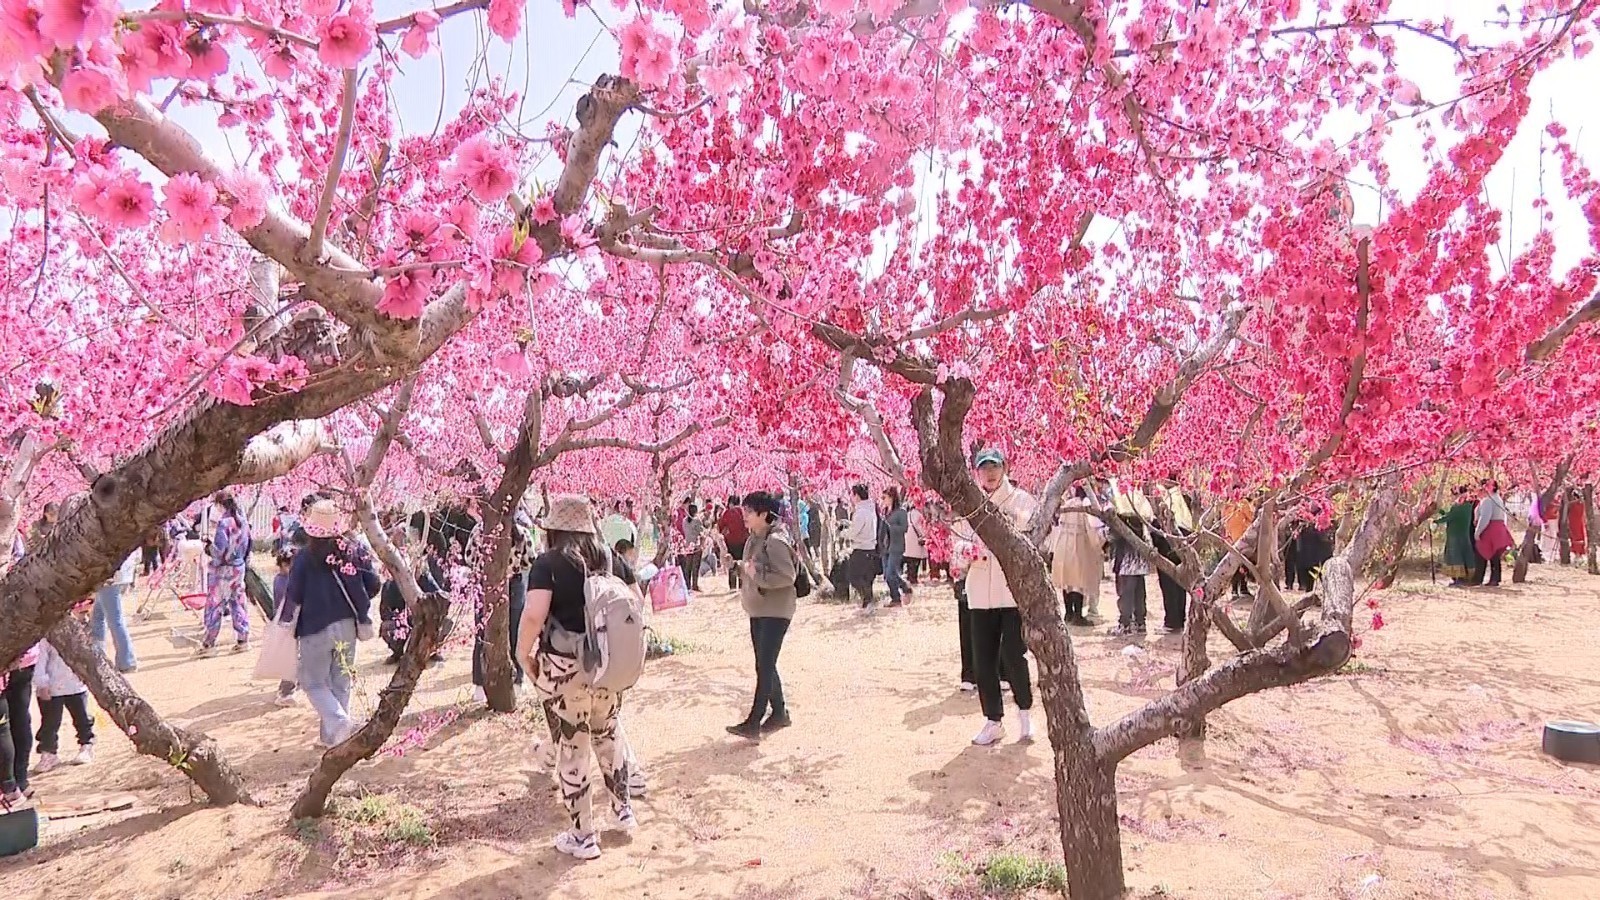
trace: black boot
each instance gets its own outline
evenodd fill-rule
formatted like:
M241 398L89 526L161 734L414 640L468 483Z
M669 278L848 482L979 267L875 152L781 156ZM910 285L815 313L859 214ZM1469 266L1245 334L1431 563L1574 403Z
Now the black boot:
M760 723L746 720L735 725L726 726L726 731L732 735L745 738L754 741L759 741L761 737L762 727Z

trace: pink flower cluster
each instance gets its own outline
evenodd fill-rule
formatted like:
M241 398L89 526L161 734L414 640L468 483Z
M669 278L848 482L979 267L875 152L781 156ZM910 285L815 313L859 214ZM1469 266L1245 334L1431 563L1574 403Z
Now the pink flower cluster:
M654 27L648 17L639 17L623 27L620 36L621 43L622 75L646 87L663 88L667 86L677 65L676 53L673 39L669 34Z

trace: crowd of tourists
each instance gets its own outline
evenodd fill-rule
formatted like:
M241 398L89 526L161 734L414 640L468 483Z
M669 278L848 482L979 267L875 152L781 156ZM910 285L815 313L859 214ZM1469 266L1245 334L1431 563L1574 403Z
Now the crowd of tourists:
M774 491L712 499L687 497L645 519L629 498L611 499L598 511L587 497L564 495L517 507L512 523L506 596L510 623L508 646L516 692L535 695L550 730L537 755L550 772L571 820L556 849L583 860L599 856L601 829L593 797L605 797L617 828L635 828L632 800L646 791L645 775L622 730L624 700L643 663L630 661L626 643L635 628L642 646L646 608L671 608L700 593L735 592L749 622L754 678L749 710L726 730L739 739L757 740L793 725L778 662L799 602L824 566L835 597L853 601L864 617L906 606L929 583L949 581L956 601L959 690L976 694L982 721L971 743L987 747L1006 738L1006 692L1015 708L1018 740L1033 739L1033 690L1020 612L1000 564L973 527L935 499L914 501L893 484L876 492L857 483L829 508L812 497ZM381 637L391 664L400 661L410 633L405 593L394 578L381 578L373 549L332 497L312 493L274 516L270 544L276 568L269 597L259 601L267 620L293 637L294 667L277 685L276 703L291 706L302 693L319 718L315 747L329 748L348 739L362 727L352 705L359 645ZM1200 502L1173 477L1139 486L1087 481L1074 485L1056 515L1044 546L1063 620L1075 629L1108 625L1110 635L1137 640L1148 633L1148 579L1154 574L1161 594L1161 628L1181 633L1187 610L1186 589L1139 552L1132 535L1172 562L1201 519ZM122 609L140 572L158 577L175 565L203 568L204 600L197 654L215 653L224 618L231 620L235 653L251 648L249 560L255 536L234 497L222 491L194 518L177 518L126 560L112 579L76 612L101 647L110 639L119 671L139 667ZM70 762L92 762L95 736L87 686L46 640L5 673L4 727L0 727L0 791L10 803L32 794L29 778L62 764L58 732L69 715L80 747ZM484 531L466 508L446 507L423 513L384 516L381 524L422 592L447 594L473 578L469 565ZM1446 529L1445 564L1456 585L1499 584L1503 554L1511 545L1510 512L1494 481L1462 487L1439 521ZM1335 545L1330 512L1313 504L1280 531L1285 590L1312 591ZM973 478L986 497L1020 532L1033 523L1036 498L1012 481L1004 452L985 448L973 457ZM1256 517L1255 501L1243 497L1220 505L1218 519L1227 540L1239 541ZM475 701L486 700L488 633L481 618L473 632L472 673ZM602 625L612 641L596 663L595 619L610 603L625 617ZM49 533L58 511L50 504L12 556ZM1102 620L1100 589L1108 574L1115 591L1115 623ZM1251 579L1241 570L1232 583L1235 597L1250 596ZM32 734L31 699L39 703L39 730Z

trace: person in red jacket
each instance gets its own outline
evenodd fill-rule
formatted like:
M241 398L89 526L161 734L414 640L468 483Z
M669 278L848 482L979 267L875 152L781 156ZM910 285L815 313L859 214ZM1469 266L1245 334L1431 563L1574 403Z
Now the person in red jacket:
M744 546L748 538L748 531L744 521L741 498L737 496L730 496L726 507L717 521L716 527L726 546L729 558L736 563L743 559ZM738 590L740 586L739 581L740 566L731 564L728 568L728 580L730 590Z

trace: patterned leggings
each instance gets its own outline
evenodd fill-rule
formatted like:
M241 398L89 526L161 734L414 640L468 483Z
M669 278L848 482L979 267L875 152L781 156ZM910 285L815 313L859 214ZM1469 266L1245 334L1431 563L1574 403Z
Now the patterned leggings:
M229 566L210 569L210 584L203 618L205 631L203 646L208 647L214 646L219 636L224 605L227 605L238 643L246 643L250 636L250 621L247 607L243 568Z
M560 791L577 837L586 837L596 834L591 791L593 761L598 760L605 790L611 795L613 810L619 813L630 807L628 762L617 732L620 698L615 692L589 687L575 658L554 653L546 645L538 654L533 684L557 743L556 773Z

